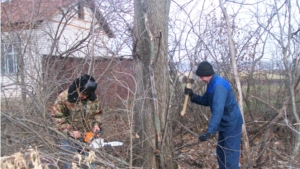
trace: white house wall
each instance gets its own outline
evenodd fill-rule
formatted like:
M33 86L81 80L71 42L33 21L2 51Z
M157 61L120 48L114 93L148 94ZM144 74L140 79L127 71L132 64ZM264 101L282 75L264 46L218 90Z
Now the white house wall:
M61 23L60 21L63 16L60 13L51 19L44 21L43 25L40 28L40 37L47 37L43 39L43 43L40 44L41 45L43 44L42 49L44 56L50 53L53 55L59 55L70 49L75 45L81 40L87 36L90 31L92 18L93 16L87 13L85 15L85 20L80 19L76 18L71 18L69 17L75 14L70 13L65 17L68 19L64 19ZM91 44L90 47L86 47L72 53L72 57L85 57L86 55L92 53L87 49L91 48ZM93 34L96 39L99 35L105 41L95 41L94 44L96 46L103 46L103 43L108 43L109 38L102 32ZM63 33L59 40L57 45L55 45L55 53L51 53L51 47L53 46L53 42L55 37L51 37L47 34L55 35L56 33L60 34L63 30ZM100 53L94 53L95 56L99 56ZM100 52L104 55L106 50ZM67 24L67 25L64 29L64 25ZM88 44L84 43L83 46ZM94 51L100 51L98 49Z
M95 45L94 50L92 50L92 44L85 43L81 46L85 46L79 50L65 53L67 51L77 44L79 40L80 40L86 37L90 30L90 28L92 17L91 13L85 13L85 20L80 19L76 18L69 18L67 25L63 30L63 25L66 24L66 20L63 20L60 27L59 26L62 15L58 14L48 20L43 21L43 23L36 29L24 30L18 31L22 38L22 50L26 49L24 52L25 74L25 80L27 92L38 95L41 90L41 81L43 80L42 73L42 56L48 55L55 56L63 54L63 57L70 53L69 57L79 57L83 58L88 56L104 57L108 57L107 49L103 48L95 48L97 46L103 46L103 43L108 45L109 38L102 32L93 35L96 40L89 42L94 42ZM1 75L1 84L2 88L1 93L1 97L17 97L21 95L21 90L18 84L20 81L20 76L5 76ZM54 44L55 34L58 33L59 34L63 31L63 32L57 43ZM8 34L10 33L3 33L2 31L2 35ZM69 14L67 18L71 16Z

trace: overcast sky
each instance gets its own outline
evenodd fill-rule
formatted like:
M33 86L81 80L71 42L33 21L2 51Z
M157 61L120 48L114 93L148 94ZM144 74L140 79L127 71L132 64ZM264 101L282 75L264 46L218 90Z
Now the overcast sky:
M259 46L255 52L255 57L259 57L262 51L263 43L265 43L264 60L276 59L280 60L282 56L280 48L277 41L274 38L282 39L286 45L288 28L287 23L287 18L283 16L287 13L287 6L284 4L285 0L227 0L224 5L229 16L234 17L234 23L238 29L235 31L239 31L239 35L235 32L234 40L237 42L237 54L242 46L238 46L246 43L252 32L259 30L260 37ZM207 25L209 17L215 16L218 20L220 22L223 15L219 6L219 1L213 0L173 0L171 3L170 15L169 44L169 51L176 49L174 53L175 58L182 62L189 62L189 58L196 55L202 57L207 54L202 53L195 50L197 42L199 42L199 37L196 35L201 35ZM292 31L298 30L300 23L299 4L298 0L291 0L292 12L291 24L292 26ZM118 54L121 55L131 56L132 43L130 38L126 38L125 34L120 30L120 35L118 40L113 40L112 46L117 46L122 43L126 42L127 49L123 50ZM272 16L272 22L268 22L276 9L280 9L280 14ZM130 14L124 18L128 19L128 23L132 23L131 18L132 20L133 10ZM211 37L200 37L206 40L210 47ZM227 54L220 53L216 59L221 59ZM174 41L180 42L180 46L175 46ZM253 44L255 39L253 38L250 42ZM122 27L127 29L124 23ZM268 28L268 32L267 30L262 28ZM281 35L280 32L284 32Z

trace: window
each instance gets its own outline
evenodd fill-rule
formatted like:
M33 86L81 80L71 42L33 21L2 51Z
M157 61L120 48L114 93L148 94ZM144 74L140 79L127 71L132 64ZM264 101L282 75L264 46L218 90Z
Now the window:
M1 0L1 3L3 3L11 1L12 0Z
M16 75L18 70L18 50L17 46L19 45L15 45L6 43L2 43L1 46L1 73L4 75Z

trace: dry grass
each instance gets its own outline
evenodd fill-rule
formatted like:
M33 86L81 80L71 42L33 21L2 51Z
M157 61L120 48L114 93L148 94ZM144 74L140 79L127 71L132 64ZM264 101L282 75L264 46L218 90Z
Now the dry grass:
M1 168L4 169L26 169L30 168L41 169L48 169L48 167L47 166L43 166L41 162L39 152L36 150L32 149L28 149L25 153L18 152L10 156L7 156L1 157ZM32 167L33 166L35 167Z
M42 162L42 158L37 150L31 148L29 149L28 149L24 152L17 152L10 156L6 156L0 157L1 165L1 169L32 169L30 168L39 169L49 169L48 164ZM95 153L93 151L89 151L89 156L83 156L79 154L75 154L72 161L72 168L75 169L81 169L81 164L85 164L86 166L90 166L93 161L95 161L96 157ZM58 166L57 164L55 165L52 164L51 166Z

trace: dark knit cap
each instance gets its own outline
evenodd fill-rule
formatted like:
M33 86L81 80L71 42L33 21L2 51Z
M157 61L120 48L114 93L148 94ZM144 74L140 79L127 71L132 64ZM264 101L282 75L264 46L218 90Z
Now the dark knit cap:
M205 61L204 61L200 63L197 69L196 74L198 76L210 76L214 74L215 74L215 73L212 66L209 62Z

